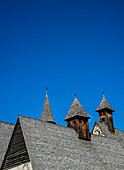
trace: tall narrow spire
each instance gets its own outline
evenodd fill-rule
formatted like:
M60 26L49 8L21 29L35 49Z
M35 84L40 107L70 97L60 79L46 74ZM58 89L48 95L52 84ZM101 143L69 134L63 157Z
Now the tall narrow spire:
M46 96L43 109L41 117L41 120L48 122L53 123L55 124L55 120L54 120L53 116L49 102L48 97L48 93L47 89L49 88L46 88Z

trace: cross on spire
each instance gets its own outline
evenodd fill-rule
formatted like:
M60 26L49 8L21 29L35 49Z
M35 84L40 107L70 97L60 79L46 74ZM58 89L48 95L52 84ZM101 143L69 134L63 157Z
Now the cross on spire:
M46 98L48 93L48 88L46 88Z
M103 91L103 98L105 98L105 95Z
M76 97L76 90L74 96L75 94L75 99Z

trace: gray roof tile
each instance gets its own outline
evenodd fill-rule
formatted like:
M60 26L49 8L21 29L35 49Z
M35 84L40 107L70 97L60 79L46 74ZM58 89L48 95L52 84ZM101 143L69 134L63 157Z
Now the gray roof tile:
M49 169L69 169L73 170L78 169L84 169L89 170L93 169L100 170L108 170L115 169L124 170L124 147L120 141L120 137L123 138L122 136L123 132L120 131L112 135L116 137L109 136L103 137L95 135L91 135L91 141L87 141L79 139L77 134L74 129L56 125L45 122L35 119L19 116L21 127L23 132L31 162L32 166L34 170Z
M110 105L106 99L104 96L99 106L96 110L96 112L98 112L103 109L108 109L112 111L113 113L114 111L114 110Z
M64 120L67 120L71 118L76 116L80 116L88 118L90 118L90 117L87 113L83 107L79 102L75 96L75 98L73 102L69 111Z
M8 145L12 134L14 128L14 124L7 123L5 122L1 122L0 120L0 168L2 164L2 160L3 161Z
M43 109L41 117L41 120L49 122L55 123L55 121L53 117L53 116L49 102L47 94L46 95L46 96Z

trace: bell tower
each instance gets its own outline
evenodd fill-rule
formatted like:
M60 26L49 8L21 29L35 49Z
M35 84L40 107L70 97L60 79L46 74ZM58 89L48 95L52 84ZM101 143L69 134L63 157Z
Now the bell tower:
M115 132L114 127L113 119L113 115L112 112L116 112L114 110L110 105L106 99L104 95L104 91L103 94L103 98L99 106L96 110L97 113L98 111L99 115L99 121L100 123L104 123L108 126L108 130L112 131L110 132Z
M83 107L79 102L76 97L76 92L75 94L75 98L73 102L69 111L64 120L67 121L67 127L73 128L79 135L80 140L81 139L90 140L90 136L89 129L88 119L90 119L90 117L86 112Z

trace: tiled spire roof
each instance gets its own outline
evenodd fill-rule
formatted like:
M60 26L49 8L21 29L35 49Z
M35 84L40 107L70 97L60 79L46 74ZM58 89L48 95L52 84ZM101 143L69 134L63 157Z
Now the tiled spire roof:
M114 112L114 110L110 105L104 96L103 97L103 98L99 106L96 110L96 112L99 112L100 110L107 109L112 110L110 111Z
M78 116L85 117L89 119L90 117L84 109L83 107L77 99L75 94L75 98L73 102L69 111L64 120L66 121L67 120L73 117Z
M43 109L41 117L41 120L48 122L55 123L55 121L53 117L53 116L49 102L47 93L46 91L46 96Z

